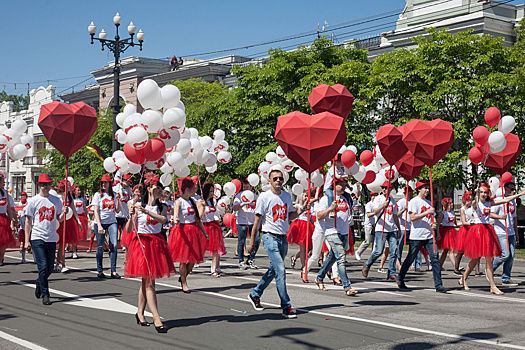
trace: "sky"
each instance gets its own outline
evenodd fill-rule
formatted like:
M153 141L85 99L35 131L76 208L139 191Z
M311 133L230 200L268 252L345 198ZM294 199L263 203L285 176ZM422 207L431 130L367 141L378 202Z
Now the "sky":
M254 57L263 57L269 48L291 49L300 44L309 44L315 38L318 25L325 26L324 34L329 35L333 32L336 43L351 38L362 38L378 34L395 28L395 22L405 6L405 0L370 0L366 1L348 0L333 1L327 0L276 0L255 1L249 0L197 1L193 0L179 1L93 0L89 1L53 0L1 0L0 5L2 16L0 23L0 42L2 49L0 55L0 91L4 90L9 94L26 94L28 90L51 84L56 85L56 94L80 90L96 81L89 72L100 68L113 60L113 54L107 49L101 51L100 42L91 45L87 27L93 20L97 28L97 35L103 27L111 39L116 34L112 18L118 11L122 18L120 38L128 38L127 25L131 21L146 34L142 52L136 47L129 48L122 56L136 56L165 59L174 55L189 58L207 59L232 54ZM264 45L258 44L299 35L303 37ZM253 45L258 46L223 52L209 53L215 51L226 50ZM510 4L520 4L525 2L521 0Z

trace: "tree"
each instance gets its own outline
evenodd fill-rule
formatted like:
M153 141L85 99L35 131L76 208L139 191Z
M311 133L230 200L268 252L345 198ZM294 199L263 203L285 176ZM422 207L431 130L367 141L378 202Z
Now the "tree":
M12 101L13 103L13 112L20 112L20 111L28 109L29 103L30 100L29 95L18 95L8 94L4 91L0 92L0 102L8 101Z

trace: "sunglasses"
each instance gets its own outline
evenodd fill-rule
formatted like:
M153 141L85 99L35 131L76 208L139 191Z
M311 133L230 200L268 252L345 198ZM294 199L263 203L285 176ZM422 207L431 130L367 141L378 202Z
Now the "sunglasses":
M284 181L284 177L276 177L272 178L272 181L275 181L273 182L278 181Z

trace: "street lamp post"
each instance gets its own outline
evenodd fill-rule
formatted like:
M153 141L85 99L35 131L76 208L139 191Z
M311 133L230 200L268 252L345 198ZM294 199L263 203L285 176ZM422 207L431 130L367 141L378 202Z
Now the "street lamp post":
M118 126L116 122L116 116L120 113L119 96L119 91L120 81L119 77L120 73L120 67L119 62L120 58L120 54L125 52L130 47L138 45L142 52L142 46L145 36L141 29L139 31L136 36L139 43L134 42L133 40L136 30L135 25L131 21L127 28L130 37L126 39L120 39L118 32L122 19L118 12L114 17L113 20L116 27L116 34L114 40L107 39L107 34L103 28L101 31L98 38L94 37L97 29L93 21L88 27L88 31L91 37L91 44L94 44L94 40L97 40L101 42L101 48L103 52L106 46L114 55L114 61L115 63L113 71L114 77L114 99L112 109L113 107L113 125L112 148L113 152L120 149L120 145L115 138L115 134L118 129Z

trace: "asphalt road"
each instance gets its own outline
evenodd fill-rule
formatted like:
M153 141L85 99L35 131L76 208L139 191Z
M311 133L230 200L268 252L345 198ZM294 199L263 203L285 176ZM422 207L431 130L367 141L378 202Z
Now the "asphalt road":
M269 262L262 245L256 260L261 269L241 271L237 267L237 258L233 256L236 239L225 239L228 253L222 260L223 278L214 278L209 275L209 261L196 268L188 280L192 294L182 293L177 276L156 281L159 309L168 333L158 335L153 327L139 327L134 320L140 279L97 280L95 253L79 252L80 259L68 259L67 264L73 270L66 274L53 274L50 279L52 306L44 306L34 296L34 281L36 277L36 264L20 264L20 253L11 250L6 253L5 264L0 270L0 349L70 349L74 348L139 349L273 349L447 349L509 348L525 349L524 315L525 297L525 260L518 260L514 262L513 279L521 284L517 287L503 288L505 296L490 295L488 281L483 277L469 277L470 292L459 289L458 278L449 271L442 272L445 286L453 289L448 294L434 292L431 272L409 273L406 282L411 290L399 290L396 284L385 280L385 275L377 272L377 264L371 271L369 279L365 280L360 273L362 264L349 255L347 271L353 286L359 293L354 297L344 296L342 287L327 284L328 291L319 291L313 283L305 284L300 281L299 268L287 270L287 285L293 306L298 312L298 319L282 319L277 292L273 283L262 296L263 312L254 311L246 297L265 271ZM118 271L123 275L123 253L119 252ZM288 257L297 251L297 247L290 246ZM103 264L109 268L107 253ZM310 272L309 279L315 279L315 272ZM445 267L451 267L447 260Z

